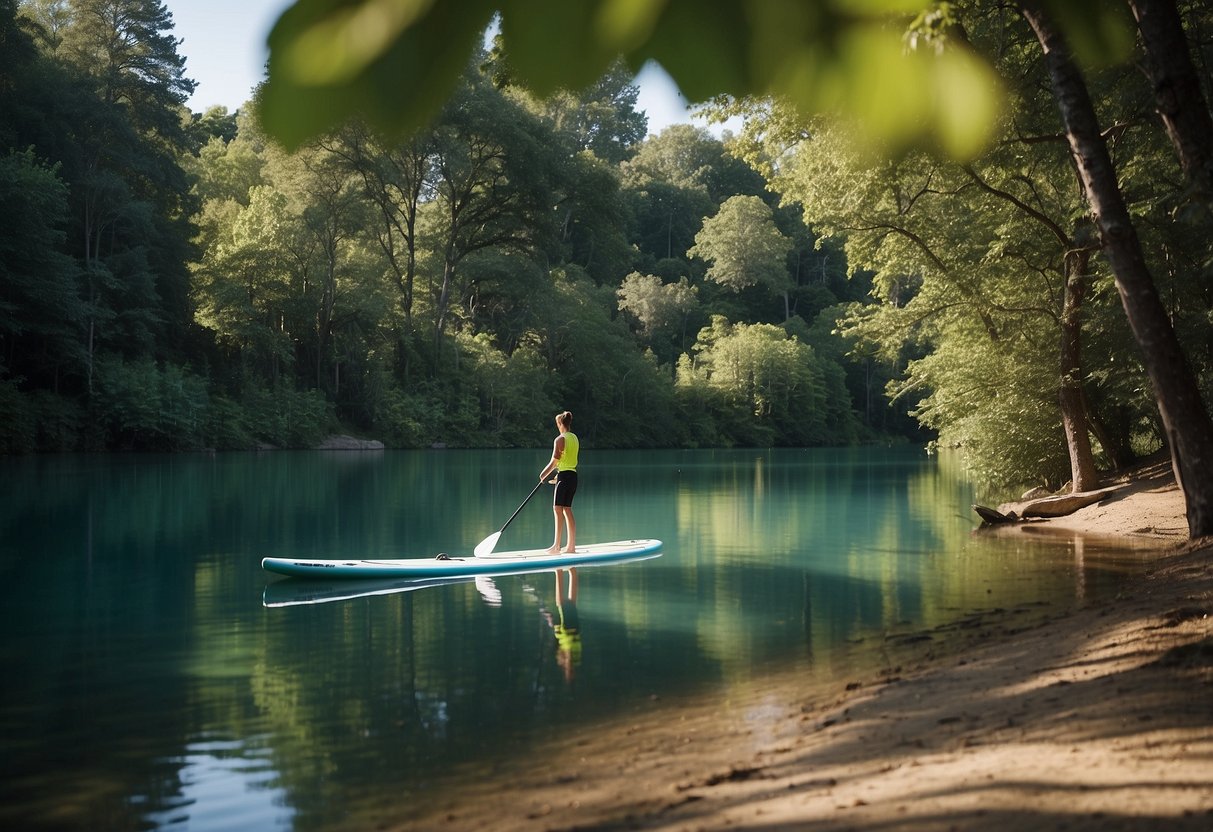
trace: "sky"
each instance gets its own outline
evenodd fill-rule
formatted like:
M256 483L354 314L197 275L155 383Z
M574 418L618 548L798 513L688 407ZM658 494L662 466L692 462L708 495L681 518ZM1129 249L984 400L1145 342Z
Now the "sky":
M192 111L201 112L213 105L223 105L231 112L242 106L251 96L251 91L262 79L267 56L266 37L279 16L293 0L165 0L165 5L173 15L176 36L183 40L178 51L186 57L186 76L199 83L188 105ZM690 122L685 100L674 83L658 65L650 64L636 77L639 90L637 108L648 113L650 133L658 133L669 124Z

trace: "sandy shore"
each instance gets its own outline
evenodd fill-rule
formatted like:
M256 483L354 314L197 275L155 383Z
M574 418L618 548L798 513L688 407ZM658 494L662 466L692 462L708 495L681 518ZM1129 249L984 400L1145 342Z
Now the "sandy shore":
M1062 519L1023 524L995 533L1132 536L1155 547L1153 570L1117 598L1092 608L1027 624L995 616L962 623L948 649L906 650L895 667L835 690L805 691L803 681L777 682L745 699L687 705L673 725L667 708L633 716L609 741L555 740L548 759L510 767L516 789L502 795L499 781L469 788L456 802L403 828L525 830L847 830L1213 830L1213 541L1187 542L1182 499L1164 462L1140 468L1109 500Z

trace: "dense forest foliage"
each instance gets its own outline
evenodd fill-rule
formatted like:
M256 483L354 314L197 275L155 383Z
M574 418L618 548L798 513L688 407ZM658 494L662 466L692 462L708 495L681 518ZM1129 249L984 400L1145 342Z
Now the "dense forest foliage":
M288 153L259 122L259 96L238 112L189 113L183 105L194 88L159 0L0 0L0 438L0 450L306 447L335 429L375 436L396 447L537 445L549 437L551 413L571 408L586 444L599 447L843 444L902 435L962 446L975 468L993 479L1060 483L1071 475L1062 403L1078 398L1089 417L1091 459L1108 468L1161 445L1164 429L1093 223L1031 28L1009 8L956 3L967 40L997 71L1011 101L992 144L974 161L956 162L923 148L881 156L844 119L806 116L769 101L721 101L718 112L746 115L744 133L722 139L685 124L649 136L630 71L621 63L588 87L537 97L521 85L501 40L475 54L431 125L406 139L386 139L354 121ZM1213 314L1208 203L1188 189L1143 73L1125 65L1090 74L1090 84L1149 266L1207 401L1213 381ZM1212 16L1197 3L1183 12L1187 38L1207 90Z
M871 359L851 357L832 329L841 304L864 298L868 286L848 279L842 254L819 243L795 208L781 208L761 177L705 130L683 125L649 137L630 74L619 67L585 90L538 99L514 85L500 47L478 55L432 129L403 141L386 142L353 123L291 154L264 136L254 102L234 115L220 108L191 114L182 107L193 87L172 35L172 16L155 0L82 0L66 3L4 1L4 149L0 177L4 214L0 333L0 446L10 452L39 449L306 446L337 429L379 437L391 446L509 446L546 442L552 413L571 408L586 439L599 447L836 444L917 430L879 400L887 377Z

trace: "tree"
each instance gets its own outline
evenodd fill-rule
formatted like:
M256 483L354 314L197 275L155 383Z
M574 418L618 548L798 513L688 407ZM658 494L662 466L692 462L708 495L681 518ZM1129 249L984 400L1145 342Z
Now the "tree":
M79 370L83 358L79 350L79 338L84 312L79 293L77 263L63 251L68 213L68 189L53 170L40 163L30 149L22 153L10 152L0 158L0 216L7 218L0 226L0 376L13 375L57 389L62 372Z
M1184 493L1190 536L1195 537L1213 534L1213 434L1213 425L1194 376L1155 288L1139 239L1118 184L1116 173L1085 83L1075 63L1067 41L1048 13L1038 6L1023 4L1020 9L1040 42L1069 143L1083 187L1113 271L1123 306L1141 350L1159 407L1177 482Z
M264 184L263 173L265 158L257 144L247 136L247 131L242 131L239 135L226 143L220 136L211 137L199 150L197 155L188 154L182 158L182 165L193 182L192 191L201 206L208 203L227 202L247 205L251 188Z
M703 128L685 124L675 124L667 127L659 134L648 139L639 147L633 157L622 164L625 182L662 181L681 188L699 190L708 195L713 168L720 164L725 155L724 146Z
M71 0L5 0L5 4L18 5L22 6L24 15L35 24L37 34L43 46L51 51L55 50L62 41L64 32L71 18Z
M636 250L628 236L629 225L628 196L621 188L618 168L606 163L587 151L581 151L566 158L556 157L557 173L555 179L555 220L559 229L559 245L547 249L555 260L575 264L584 270L599 284L613 283L633 266L636 259Z
M558 137L567 137L576 152L587 152L608 164L617 164L630 156L633 148L645 139L648 122L647 114L636 110L639 88L634 82L633 75L622 61L615 62L599 77L582 89L560 89L541 99L537 98L524 86L516 84L511 71L503 40L500 34L495 37L486 68L498 88L507 88L526 100L532 111L549 121Z
M247 205L237 209L236 215L222 223L195 270L194 299L198 323L212 331L219 343L235 351L241 365L272 384L277 384L284 365L289 366L293 360L291 345L292 333L286 326L285 311L290 299L290 276L284 267L289 260L291 222L285 195L268 185L250 189Z
M411 329L414 300L414 286L417 272L418 218L423 197L429 197L433 186L432 140L430 134L422 134L391 144L377 140L360 124L355 123L346 126L337 136L325 143L324 147L342 159L361 178L366 195L375 208L376 226L375 237L394 275L406 329Z
M1077 487L1093 487L1094 461L1087 436L1081 383L1090 374L1078 351L1083 309L1077 304L1092 276L1083 265L1091 254L1079 228L1071 231L1062 226L1081 206L1081 196L1068 177L1068 160L1058 142L1019 143L1013 133L981 159L965 166L920 153L888 160L866 154L847 127L825 117L800 122L788 135L774 129L768 140L781 150L781 166L771 186L804 209L805 218L824 239L843 239L851 270L872 270L878 305L856 305L842 329L862 343L880 345L879 354L891 363L910 356L905 379L892 387L893 396L924 395L916 410L922 422L940 431L940 441L965 446L968 463L989 479L1046 477L1060 483L1063 468L1054 462L1065 448L1058 424L1059 402L1073 426L1071 478ZM1019 129L1034 129L1039 118L1029 96L1013 115Z
M177 157L189 148L180 110L195 83L184 76L184 58L176 52L179 41L171 35L172 16L159 0L74 0L58 38L50 41L56 59L69 63L89 87L89 95L80 87L71 90L69 132L59 150L72 190L77 227L70 238L86 275L89 312L87 347L90 368L97 352L109 349L128 353L154 343L166 353L181 347L189 325L188 280L190 189Z
M659 349L659 355L671 361L684 350L687 323L690 316L698 307L697 291L684 277L676 283L665 284L660 277L634 272L625 277L617 293L619 300L618 308L629 313L639 322L641 335L651 346L661 341L672 342L673 350Z
M689 271L685 258L685 252L694 242L694 237L701 226L703 217L711 213L716 207L704 191L682 187L660 180L646 180L641 183L631 182L625 179L625 197L629 204L633 220L632 236L640 252L648 258L642 265L653 265L662 260L683 259L682 268Z
M292 273L293 294L301 315L294 331L299 339L307 325L310 337L301 340L296 349L310 356L315 388L337 395L340 389L341 352L338 344L339 332L357 322L364 307L377 304L379 268L364 233L371 213L363 198L361 184L338 158L319 147L306 149L286 157L275 157L274 185L287 193L294 218L291 246L281 253Z
M544 437L539 434L547 418L558 407L547 395L546 387L551 383L551 376L534 350L528 347L521 348L508 355L495 347L487 332L472 336L461 333L459 340L466 368L464 372L474 385L479 402L478 412L480 419L477 428L485 444L528 447L541 443Z
M647 116L635 109L639 90L623 62L614 63L603 76L581 89L560 89L541 99L515 81L502 38L498 33L482 70L495 86L534 115L546 126L554 169L552 177L555 217L559 230L559 242L543 251L549 261L573 263L586 270L598 283L614 283L632 264L633 249L623 233L626 209L620 191L617 165L632 154L647 133Z
M692 244L705 216L716 210L717 204L708 192L709 166L723 157L723 146L705 131L685 125L674 125L643 142L633 157L620 166L621 184L632 213L634 225L631 235L637 242L638 248L649 259L639 265L650 270L660 260L681 259Z
M230 113L225 106L216 105L210 107L202 114L192 113L187 131L195 152L213 139L218 139L225 145L236 138L239 131L239 112Z
M423 230L429 249L437 254L439 275L433 282L433 341L435 348L447 328L452 302L460 298L464 288L460 282L460 264L469 254L489 248L523 251L533 250L544 226L551 221L551 168L538 121L505 98L474 70L469 70L465 85L448 105L441 123L435 128L432 141L434 174L432 199L425 207Z
M1189 187L1207 201L1213 193L1213 122L1191 56L1180 17L1173 0L1128 0L1141 34L1145 55L1144 65L1152 83L1159 116L1174 147Z
M680 385L689 387L697 376L720 393L728 406L734 410L733 440L756 444L826 444L833 438L826 425L825 386L822 373L812 349L779 327L768 324L731 324L722 316L713 316L711 323L700 332L694 350L696 357L693 365L680 367Z
M579 269L570 265L553 270L547 277L547 289L535 299L535 326L530 336L556 382L546 390L553 400L581 413L579 435L584 441L593 441L595 447L667 447L674 433L673 404L668 373L663 373L654 360L638 351L622 317L614 314L615 294L611 287L598 287Z
M170 34L173 28L172 15L160 0L72 0L71 21L64 34L62 48L75 64L94 77L104 104L122 104L139 129L179 137L184 131L177 112L195 89L197 83L185 76L185 59L176 51L181 41Z
M706 220L695 238L695 244L687 252L688 257L699 257L709 262L707 277L735 292L760 284L784 295L785 319L789 317L787 257L793 242L783 235L774 224L771 209L757 196L734 196L726 201L715 216Z

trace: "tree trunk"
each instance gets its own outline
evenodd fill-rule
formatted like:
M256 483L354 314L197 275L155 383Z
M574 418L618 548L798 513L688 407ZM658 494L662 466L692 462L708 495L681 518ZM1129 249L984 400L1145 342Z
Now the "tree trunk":
M1174 0L1128 0L1137 21L1145 51L1145 68L1152 84L1157 109L1176 152L1189 187L1208 198L1213 188L1213 124L1190 53L1184 30Z
M1132 330L1140 347L1160 413L1176 479L1184 494L1190 537L1213 534L1213 424L1201 398L1196 381L1156 290L1118 182L1085 82L1072 58L1067 43L1047 15L1033 4L1021 3L1020 10L1040 41L1069 144Z
M435 360L437 360L437 352L446 324L447 312L450 301L451 289L455 279L456 266L449 253L444 267L443 280L436 304L434 333L433 334L433 344L435 351Z
M1097 411L1092 406L1084 388L1083 390L1085 411L1087 417L1089 430L1100 444L1111 465L1114 470L1123 470L1128 468L1130 464L1136 460L1128 438L1121 430L1113 433Z
M1065 265L1065 280L1061 326L1059 399L1071 468L1072 491L1076 493L1093 490L1098 487L1099 481L1089 436L1085 402L1082 387L1082 357L1081 353L1082 307L1088 283L1089 250L1077 249L1067 254Z

